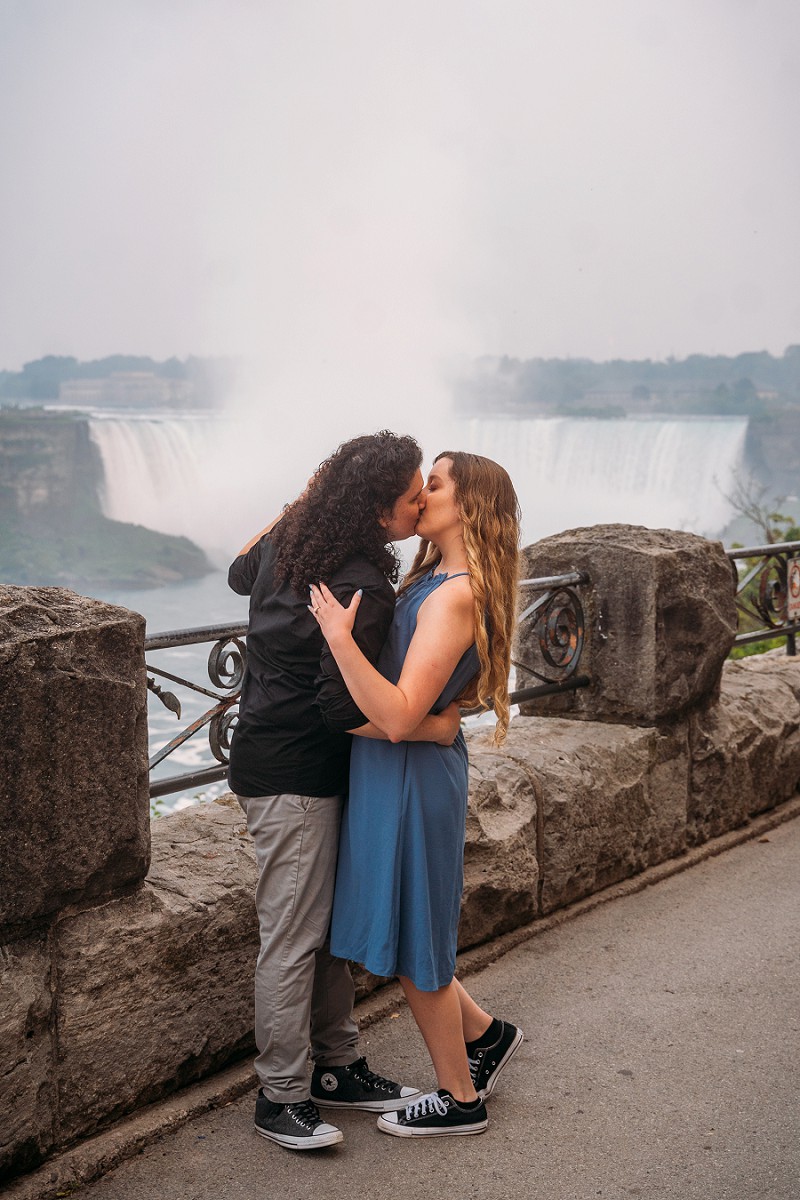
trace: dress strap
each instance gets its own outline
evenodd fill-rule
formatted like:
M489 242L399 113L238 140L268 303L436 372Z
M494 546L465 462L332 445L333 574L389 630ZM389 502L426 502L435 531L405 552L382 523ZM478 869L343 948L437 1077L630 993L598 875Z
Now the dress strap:
M463 576L469 576L469 571L460 572L451 574L447 573L440 573L440 575L434 575L433 578L438 578L443 576L445 580L452 579Z

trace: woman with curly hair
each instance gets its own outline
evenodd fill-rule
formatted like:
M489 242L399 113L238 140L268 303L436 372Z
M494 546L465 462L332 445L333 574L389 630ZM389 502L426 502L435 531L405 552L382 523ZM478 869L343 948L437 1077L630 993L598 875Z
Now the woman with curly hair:
M476 1004L454 976L461 893L467 797L467 752L462 733L448 746L412 741L413 731L427 712L437 712L453 700L496 710L495 745L503 742L509 721L508 683L518 580L519 507L511 481L502 466L477 455L447 451L437 457L424 491L417 531L423 542L399 595L388 640L376 668L361 653L351 631L359 610L359 595L345 608L323 583L311 588L311 607L355 702L373 725L386 732L389 742L356 739L351 762L350 791L343 819L331 936L332 953L360 962L377 975L398 975L434 1064L440 1089L378 1118L379 1129L401 1137L480 1133L488 1125L484 1102L523 1036L514 1025L493 1018Z
M315 471L302 496L245 546L229 570L229 584L237 593L250 596L246 671L230 757L229 783L242 805L255 846L259 876L256 894L261 940L255 983L258 1092L255 1129L265 1137L292 1149L311 1149L341 1141L341 1131L321 1119L314 1101L381 1113L403 1105L418 1092L372 1072L357 1051L358 1030L352 1018L354 989L346 962L333 958L327 947L342 804L348 781L351 731L373 740L384 737L353 702L317 625L307 610L309 583L325 576L332 594L348 605L356 589L364 589L351 637L367 661L376 662L392 620L398 563L390 542L412 536L419 514L421 449L413 439L384 432L347 441ZM421 719L411 737L453 740L460 724L456 705L438 715ZM315 1065L309 1089L307 1066L309 1038Z

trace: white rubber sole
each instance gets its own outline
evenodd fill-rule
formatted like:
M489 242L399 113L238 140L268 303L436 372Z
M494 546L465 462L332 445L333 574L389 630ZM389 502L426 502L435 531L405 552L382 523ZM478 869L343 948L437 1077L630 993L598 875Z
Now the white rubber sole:
M418 1137L457 1136L479 1134L486 1131L488 1124L488 1119L474 1124L445 1128L410 1128L394 1122L387 1121L379 1117L377 1123L378 1129L393 1136L408 1138Z
M343 1133L340 1129L331 1128L329 1132L303 1137L294 1137L290 1135L276 1133L265 1130L255 1124L254 1128L259 1135L288 1149L303 1150L321 1148L336 1144L343 1141Z
M373 1113L387 1113L401 1110L423 1094L419 1089L404 1097L385 1101L372 1101L356 1102L336 1101L312 1094L311 1098L318 1107L372 1112Z
M485 1089L478 1090L477 1094L483 1099L489 1098L497 1084L500 1074L516 1051L522 1043L524 1039L523 1032L518 1028L516 1037L495 1069Z

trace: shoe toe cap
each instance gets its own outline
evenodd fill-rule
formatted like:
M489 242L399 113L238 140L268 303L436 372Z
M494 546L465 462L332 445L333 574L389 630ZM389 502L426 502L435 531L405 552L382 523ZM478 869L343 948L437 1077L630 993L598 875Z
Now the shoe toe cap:
M405 1099L419 1096L422 1094L421 1090L413 1087L405 1086L400 1087L400 1096Z

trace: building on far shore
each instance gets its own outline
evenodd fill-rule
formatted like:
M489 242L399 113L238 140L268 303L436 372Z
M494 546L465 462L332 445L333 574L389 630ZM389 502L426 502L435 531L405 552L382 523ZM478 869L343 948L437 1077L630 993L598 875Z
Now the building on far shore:
M59 403L75 407L119 407L123 408L186 407L193 402L195 389L192 380L164 378L147 371L114 372L103 378L90 378L62 381L59 386Z

